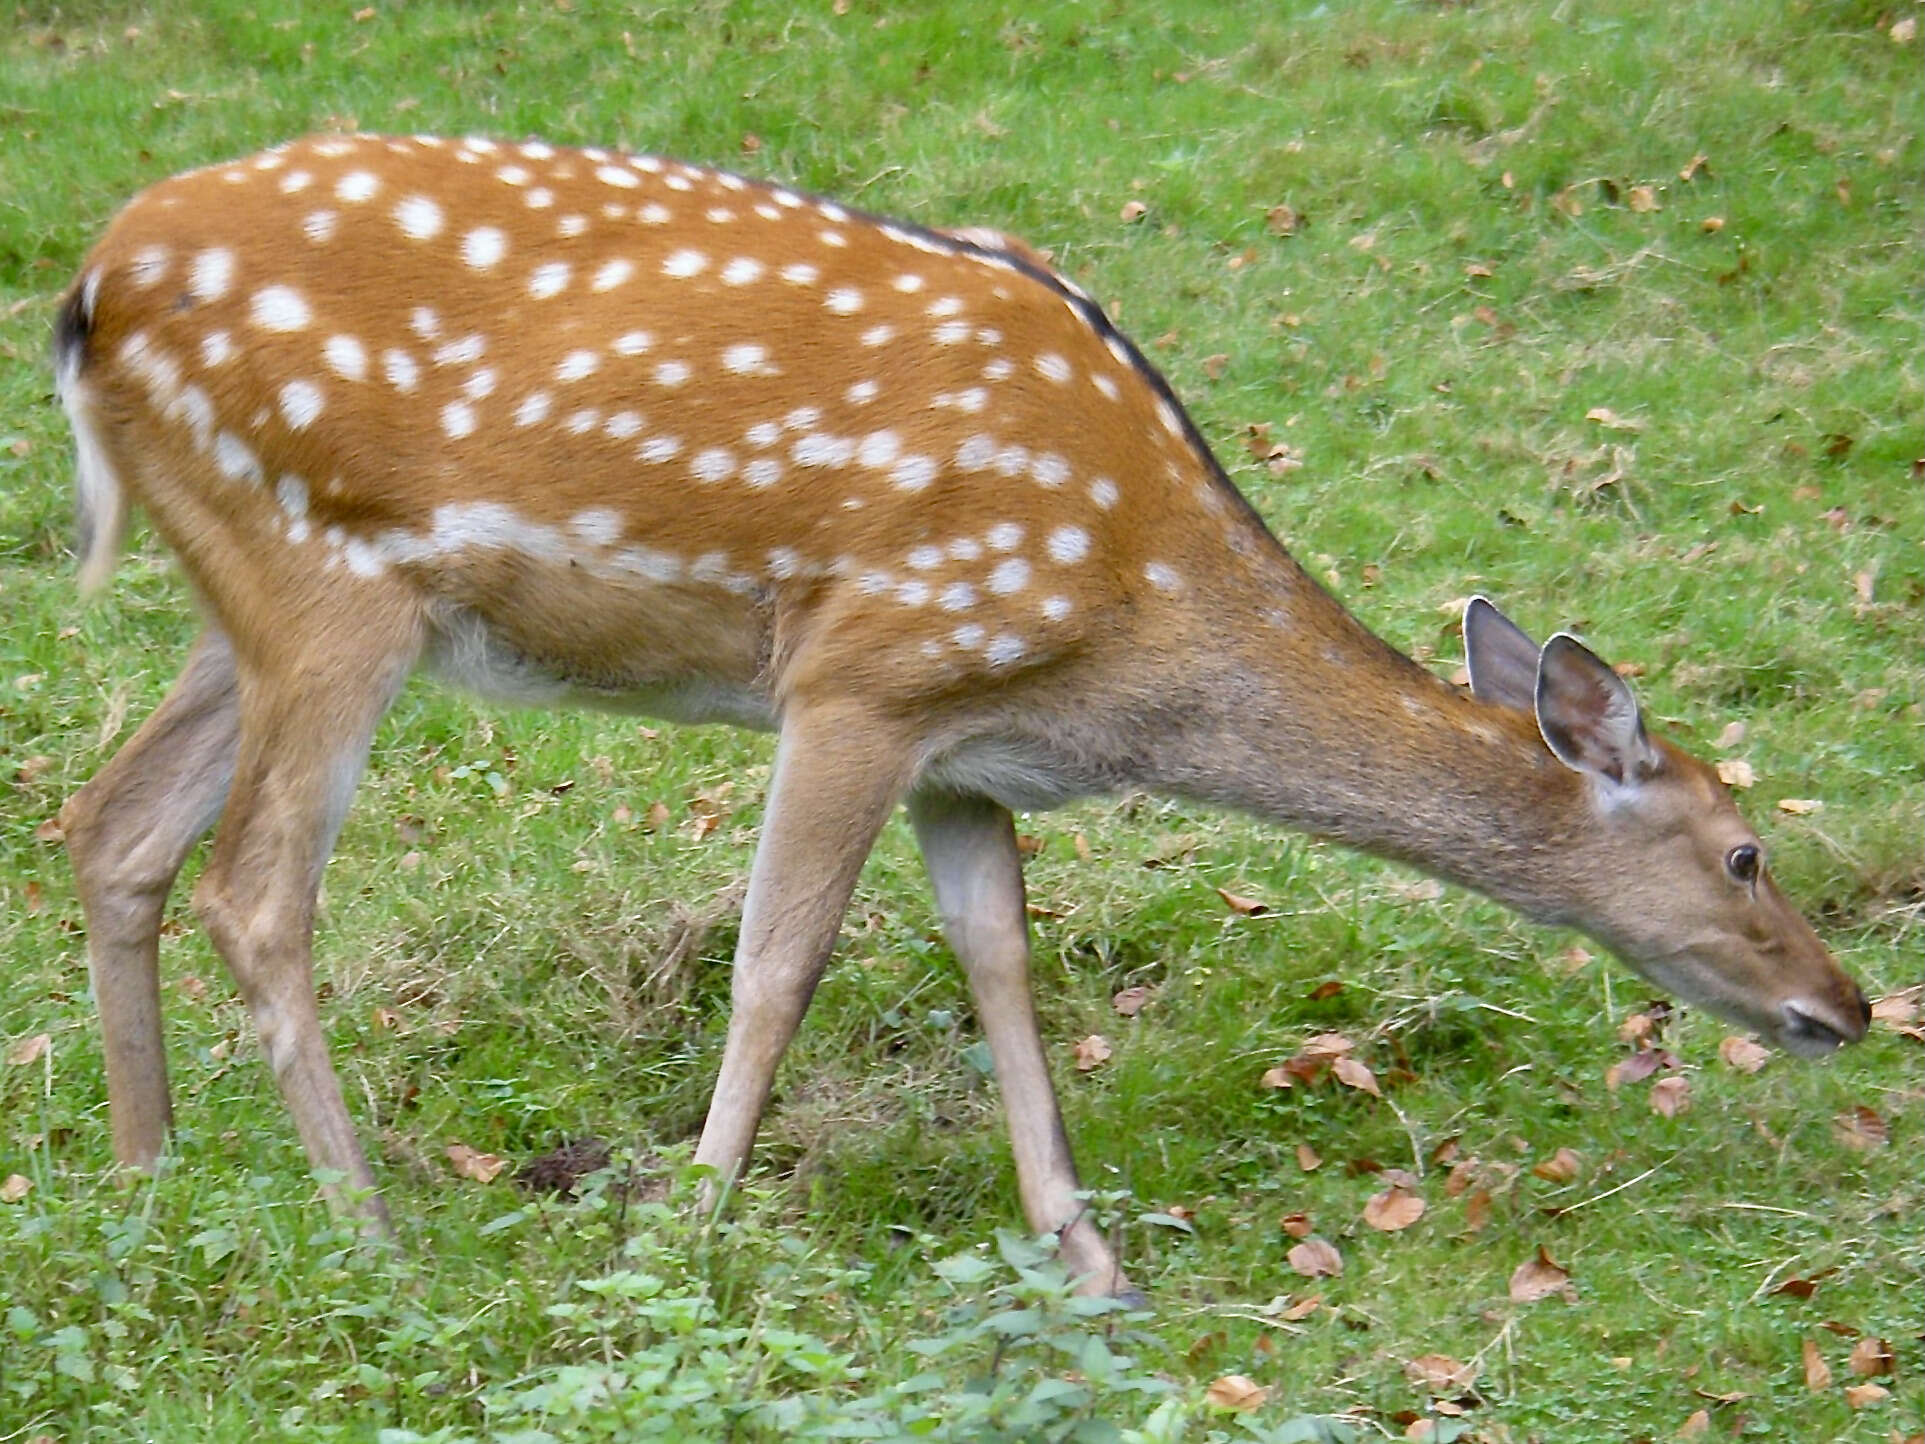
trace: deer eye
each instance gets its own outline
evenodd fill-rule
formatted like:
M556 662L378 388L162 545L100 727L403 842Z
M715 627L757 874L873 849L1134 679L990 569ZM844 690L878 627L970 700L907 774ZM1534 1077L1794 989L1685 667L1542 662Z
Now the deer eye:
M1727 855L1725 861L1728 872L1737 881L1748 886L1756 883L1761 867L1761 850L1754 844L1746 843L1734 847Z

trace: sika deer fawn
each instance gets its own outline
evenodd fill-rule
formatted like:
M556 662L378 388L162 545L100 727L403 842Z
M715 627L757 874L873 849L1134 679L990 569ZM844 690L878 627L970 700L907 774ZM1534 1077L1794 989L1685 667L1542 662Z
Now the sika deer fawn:
M328 1057L310 973L317 886L382 712L417 665L495 699L608 707L775 729L780 739L733 972L733 1016L697 1159L729 1177L744 1166L777 1066L823 971L860 866L893 806L906 799L950 940L968 975L1006 1103L1024 1209L1094 1290L1126 1287L1082 1204L1030 997L1023 886L1010 811L1133 786L1235 808L1416 865L1602 941L1648 978L1801 1054L1820 1055L1865 1033L1864 996L1772 883L1757 840L1707 767L1645 732L1635 700L1612 670L1568 635L1539 646L1480 598L1463 618L1472 685L1465 695L1377 640L1304 574L1232 485L1162 379L1082 291L995 232L932 232L726 173L643 156L525 144L334 135L161 182L126 207L84 265L57 324L58 385L77 437L81 580L91 590L109 575L132 500L175 552L206 613L206 631L160 709L64 810L103 1025L116 1154L130 1166L155 1160L171 1117L155 973L162 904L188 850L221 821L195 904L238 983L313 1165L374 1188Z

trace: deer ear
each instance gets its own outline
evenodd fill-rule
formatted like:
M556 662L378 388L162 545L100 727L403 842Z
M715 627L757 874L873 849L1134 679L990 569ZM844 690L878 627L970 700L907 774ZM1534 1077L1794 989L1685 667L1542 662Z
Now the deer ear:
M1658 754L1644 730L1635 695L1608 664L1568 634L1560 633L1546 643L1539 657L1535 687L1535 711L1541 735L1554 755L1572 770L1592 772L1620 784L1648 775L1658 764Z
M1472 694L1479 700L1530 712L1533 708L1539 663L1539 648L1526 633L1507 618L1493 603L1481 596L1473 596L1466 605L1463 618L1463 630Z

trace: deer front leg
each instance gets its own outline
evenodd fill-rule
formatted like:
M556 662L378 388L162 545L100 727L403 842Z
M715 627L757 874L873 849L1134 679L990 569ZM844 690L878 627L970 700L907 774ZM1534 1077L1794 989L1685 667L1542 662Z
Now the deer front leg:
M331 1202L361 1214L373 1230L386 1232L386 1217L329 1059L312 980L312 927L322 873L366 761L374 728L418 654L419 640L407 623L394 619L392 631L364 618L356 621L354 650L328 656L325 636L304 647L289 644L283 665L241 665L241 737L234 783L207 868L196 890L195 905L248 1005L264 1057L292 1115L312 1168L341 1176L347 1192L325 1184Z
M158 708L99 773L62 807L61 821L86 922L90 978L101 1023L115 1157L124 1167L152 1168L164 1146L172 1115L160 1017L157 944L166 900L186 856L219 815L230 785L237 746L238 714L233 653L225 636L211 628L199 638L186 666Z
M832 950L859 872L904 782L907 751L893 728L857 707L806 707L794 703L782 722L768 804L746 896L732 980L732 1009L722 1064L694 1162L711 1166L725 1183L738 1177L745 1164L781 1058L801 1021ZM712 1201L715 1189L706 1187L703 1201Z
M985 798L919 791L910 798L909 811L939 905L946 936L965 969L1001 1088L1024 1212L1033 1230L1058 1234L1062 1259L1087 1293L1139 1299L1078 1194L1079 1181L1048 1070L1031 994L1024 885L1012 816L1006 808Z

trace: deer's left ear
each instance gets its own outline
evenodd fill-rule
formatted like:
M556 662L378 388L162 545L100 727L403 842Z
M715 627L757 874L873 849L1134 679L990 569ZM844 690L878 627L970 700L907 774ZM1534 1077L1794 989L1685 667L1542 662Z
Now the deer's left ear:
M1473 596L1465 606L1462 626L1472 693L1478 700L1532 712L1539 657L1538 645L1485 597Z
M1644 730L1636 696L1608 664L1568 634L1560 633L1546 643L1538 659L1534 706L1540 732L1552 753L1573 770L1592 772L1620 784L1637 780L1655 770L1660 756Z

